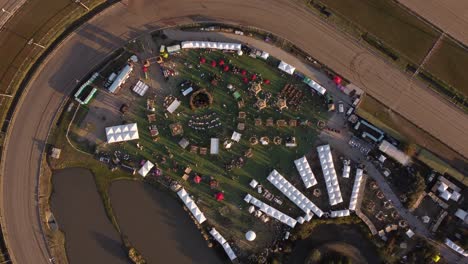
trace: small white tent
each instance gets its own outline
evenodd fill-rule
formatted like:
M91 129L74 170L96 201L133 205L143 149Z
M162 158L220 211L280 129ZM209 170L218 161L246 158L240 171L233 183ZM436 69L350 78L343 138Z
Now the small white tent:
M147 160L139 170L138 172L141 176L146 177L146 176L154 166L154 164L148 160Z
M281 61L278 67L278 69L279 69L287 73L292 75L294 73L295 69L296 68L288 64L283 61Z

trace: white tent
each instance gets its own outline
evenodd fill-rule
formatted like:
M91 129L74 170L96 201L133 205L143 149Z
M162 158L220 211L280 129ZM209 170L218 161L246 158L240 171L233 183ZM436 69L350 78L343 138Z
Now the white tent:
M210 149L210 154L219 154L219 139L217 138L211 138Z
M239 132L234 131L231 138L233 141L239 142L241 138L242 134L238 133Z
M326 93L326 89L318 83L311 79L307 77L305 77L303 81L305 83L310 87L319 93L319 94L324 95Z
M310 166L305 156L303 156L303 157L294 161L296 168L302 179L306 188L309 188L317 184L317 181L313 172L312 171Z
M455 216L456 216L460 219L466 223L468 222L468 217L467 219L468 213L462 209L457 209L456 214L455 212Z
M363 177L363 170L361 169L357 169L354 183L350 200L349 210L353 210L352 211L356 210L357 202L360 191L361 186Z
M138 172L141 176L146 177L146 176L154 166L154 164L148 160L147 160L139 170Z
M407 229L409 230L406 232L406 235L410 238L412 238L415 234L411 229Z
M256 237L256 233L254 231L250 230L245 234L245 237L248 242L249 241L254 241Z
M451 199L456 202L458 201L461 196L461 194L459 192L453 191L450 198Z
M244 199L246 202L251 204L257 207L263 212L268 215L289 226L293 229L297 222L297 221L291 217L285 214L273 207L257 199L249 194L248 193Z
M329 202L332 206L343 202L339 185L336 173L334 166L331 150L329 145L323 145L316 148L318 152L323 174L325 179L327 190L329 197Z
M451 193L447 190L439 194L440 197L447 201L451 198Z
M296 68L288 64L283 61L281 61L278 67L278 69L279 69L287 73L292 75L294 73L295 69Z
M230 243L225 243L221 246L223 246L223 248L231 261L235 260L237 257L232 249L229 244Z
M179 197L183 202L192 214L199 224L202 224L206 219L203 213L200 211L198 207L185 190L183 187L181 190L177 192L177 193Z
M237 258L237 257L233 251L229 244L223 236L214 228L212 228L209 233L213 236L213 237L223 248L230 259L231 261Z
M181 47L180 45L174 45L172 46L168 46L167 48L167 52L170 53L174 53L180 51Z
M448 187L444 182L440 182L440 184L438 188L438 191L443 192L445 192L448 188Z
M456 252L466 257L467 255L468 257L468 252L467 252L462 248L458 245L454 243L454 242L447 238L446 237L445 243L447 246Z
M307 198L303 193L298 190L288 181L280 174L274 169L267 178L270 183L271 183L302 210L307 214L311 212L311 211L319 217L323 216L323 211Z
M167 109L167 111L172 114L181 104L181 102L176 99L167 107L166 111Z
M269 55L270 54L264 51L263 50L260 56L261 58L265 60L268 59Z
M332 218L343 217L348 216L350 215L350 211L347 209L343 210L331 211L330 216Z
M145 96L144 95L147 91L149 88L149 86L145 83L143 81L139 80L132 89L134 92L141 96Z
M136 123L133 123L129 124L110 127L106 127L105 129L106 131L107 143L112 143L126 141L137 139L139 138L138 130L137 125Z
M250 183L250 185L252 188L256 188L258 184L258 182L254 179L252 179Z
M184 49L199 49L199 48L203 49L205 48L223 50L233 50L237 51L241 50L241 44L237 43L228 43L220 42L200 41L185 41L181 43L181 48Z
M343 170L343 172L342 177L345 178L349 178L350 174L351 167L348 165L344 165Z
M403 165L407 165L410 161L410 157L403 152L387 141L383 140L381 144L379 146L379 150L391 157Z

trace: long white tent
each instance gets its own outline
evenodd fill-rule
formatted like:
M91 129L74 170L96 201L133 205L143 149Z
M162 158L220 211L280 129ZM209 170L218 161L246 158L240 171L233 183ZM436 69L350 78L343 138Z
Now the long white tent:
M329 197L329 202L332 206L343 202L339 185L338 180L334 166L333 159L330 147L328 144L317 147L318 152L323 174L325 179L327 190Z
M185 41L181 43L182 50L183 49L208 49L229 50L233 50L237 51L241 50L241 44L237 43L214 42L208 41Z
M192 199L183 187L182 189L177 192L177 193L179 197L192 214L199 224L202 224L205 220L206 222L206 218Z
M359 194L363 178L363 170L361 169L357 169L354 183L350 200L349 210L353 210L352 211L356 210L356 207Z
M223 248L231 261L235 260L237 257L233 251L229 244L223 236L214 228L212 228L209 233L213 236L213 237Z
M269 175L267 179L289 199L293 202L302 210L307 214L311 212L315 214L319 217L323 216L323 211L318 207L311 201L302 193L298 190L288 181L280 174L274 169Z
M385 140L383 140L381 144L379 146L379 150L391 157L400 163L405 166L409 164L411 159L410 158L410 157L389 142Z
M292 228L294 228L297 222L296 220L273 207L257 199L249 194L248 193L244 199L244 200L249 203L256 206L257 207L263 212L268 215L289 226Z
M288 64L283 61L281 61L278 67L278 69L279 69L291 75L293 74L296 68Z
M330 213L330 217L333 218L349 216L350 215L350 211L347 209L343 210L331 211Z
M141 176L146 177L146 176L154 166L154 164L148 160L147 160L139 170L138 172Z
M219 138L211 138L210 145L210 154L219 154Z
M465 250L458 245L456 244L451 240L447 238L446 237L445 243L448 247L460 254L466 257L468 257L468 251Z
M120 86L128 79L133 69L133 66L129 64L126 64L114 80L112 84L111 84L108 89L110 91L108 92L115 93Z
M309 188L317 184L317 181L313 172L312 171L308 161L304 155L303 157L294 161L297 170L301 177L302 181L303 181L306 188Z
M349 178L350 174L351 167L348 165L344 165L343 170L343 172L342 177L345 178Z
M105 128L106 131L107 143L112 143L126 141L137 139L139 139L138 129L136 123L132 123L128 124L115 126Z
M319 94L324 95L326 93L326 89L318 83L311 79L307 77L306 76L303 80L304 84L305 83L310 87L319 93Z

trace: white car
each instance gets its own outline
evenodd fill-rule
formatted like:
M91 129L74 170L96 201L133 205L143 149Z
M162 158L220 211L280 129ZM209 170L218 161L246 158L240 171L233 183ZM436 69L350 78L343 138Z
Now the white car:
M344 113L344 106L343 102L340 101L338 105L339 114L340 113Z

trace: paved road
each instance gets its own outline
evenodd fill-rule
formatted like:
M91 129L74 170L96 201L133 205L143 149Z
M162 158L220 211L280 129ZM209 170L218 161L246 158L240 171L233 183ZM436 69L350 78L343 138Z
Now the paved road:
M435 25L451 36L468 46L468 1L464 0L396 0L399 2Z
M259 27L273 32L290 40L319 60L333 68L383 102L390 104L401 97L395 110L436 136L466 156L468 152L468 117L444 102L431 92L415 84L411 85L403 74L323 22L302 5L303 1L269 0L232 1L224 0L197 1L193 0L135 0L119 3L105 11L81 27L53 52L38 70L29 84L14 116L5 147L2 176L3 182L1 198L2 222L8 246L14 263L48 263L48 255L42 235L36 204L37 179L39 174L41 154L48 131L53 124L53 118L59 107L74 88L74 80L82 78L93 66L101 61L113 50L119 47L129 40L146 32L165 26L211 20L226 21Z

